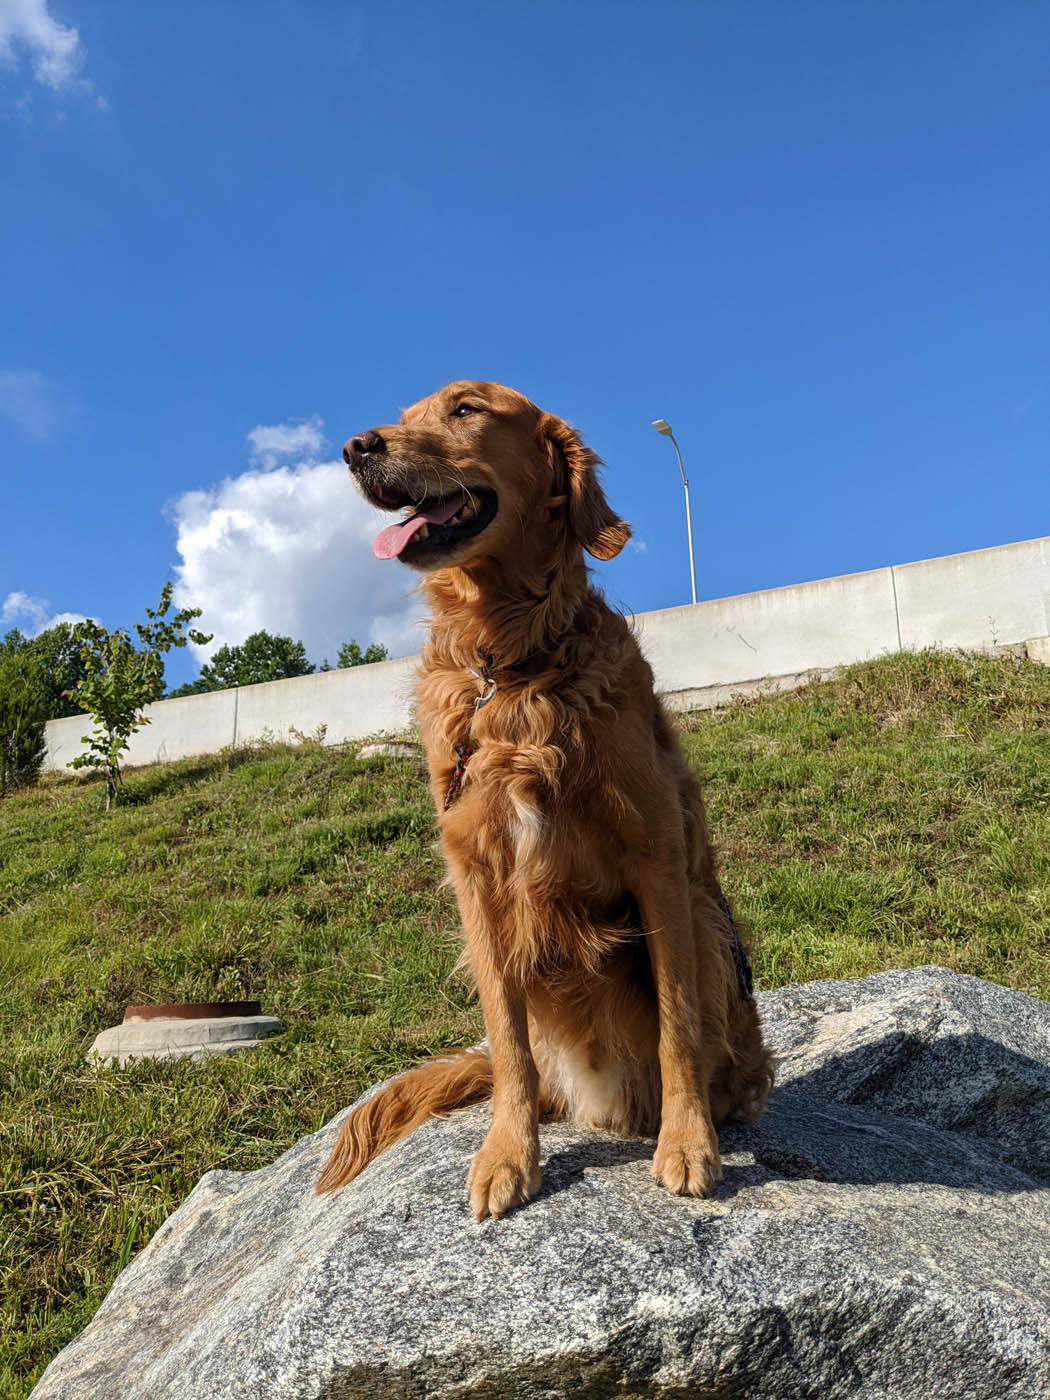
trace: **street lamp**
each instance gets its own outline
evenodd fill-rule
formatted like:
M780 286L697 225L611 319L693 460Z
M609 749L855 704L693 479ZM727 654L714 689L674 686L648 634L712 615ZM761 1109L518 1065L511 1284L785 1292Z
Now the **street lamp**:
M653 428L661 435L670 438L675 451L684 489L689 555L692 601L695 605L697 601L690 506L689 484L684 472L681 454L676 440L669 424L663 418L652 421Z

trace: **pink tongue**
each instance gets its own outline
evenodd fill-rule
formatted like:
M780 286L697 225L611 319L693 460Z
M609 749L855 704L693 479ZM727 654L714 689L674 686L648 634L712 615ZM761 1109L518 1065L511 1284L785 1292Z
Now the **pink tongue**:
M445 524L460 510L468 498L464 494L446 499L440 504L384 529L375 537L372 547L373 555L379 559L390 559L398 556L423 526L427 524Z

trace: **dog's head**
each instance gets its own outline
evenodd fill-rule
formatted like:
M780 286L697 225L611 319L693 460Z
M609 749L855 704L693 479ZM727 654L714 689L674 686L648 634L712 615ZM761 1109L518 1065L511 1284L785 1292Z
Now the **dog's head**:
M630 527L609 508L596 475L600 461L567 423L543 411L518 392L494 383L459 381L405 409L396 425L384 425L349 439L342 452L356 485L374 506L403 513L401 520L380 532L372 546L377 558L394 558L423 571L515 557L532 533L542 531L545 543L552 527L562 529L565 539L602 560L616 556L630 537Z

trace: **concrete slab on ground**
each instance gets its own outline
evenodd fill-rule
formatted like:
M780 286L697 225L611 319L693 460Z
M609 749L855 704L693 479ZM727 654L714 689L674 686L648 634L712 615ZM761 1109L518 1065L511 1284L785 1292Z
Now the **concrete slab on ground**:
M127 1022L100 1032L87 1053L87 1061L106 1066L123 1066L131 1059L191 1058L199 1061L212 1054L222 1054L260 1046L283 1029L282 1023L273 1016L260 1015L220 1017L203 1019L156 1019Z

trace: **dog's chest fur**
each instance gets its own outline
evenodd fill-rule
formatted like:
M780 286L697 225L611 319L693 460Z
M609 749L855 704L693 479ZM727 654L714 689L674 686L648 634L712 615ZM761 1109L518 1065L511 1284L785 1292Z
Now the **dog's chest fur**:
M571 726L532 726L532 732L523 734L518 720L522 709L536 710L535 696L525 705L516 694L496 695L489 707L473 716L466 733L455 742L469 745L459 784L448 797L458 756L443 724L435 742L449 746L443 754L427 747L436 796L443 794L441 826L445 836L470 847L475 860L500 877L527 866L534 878L538 864L546 872L547 882L579 885L584 869L592 879L596 849L611 851L616 842L601 779L576 742ZM582 867L575 856L584 850L588 856Z
M478 684L454 672L437 669L423 673L420 689L420 710L443 845L459 895L469 886L470 897L484 907L504 961L517 963L526 976L600 965L624 935L627 920L620 872L623 852L621 799L609 791L592 746L581 738L596 731L593 713L572 700L571 680L551 694L538 684L506 681L482 710L473 711ZM458 786L444 810L457 760L456 744L472 746Z

